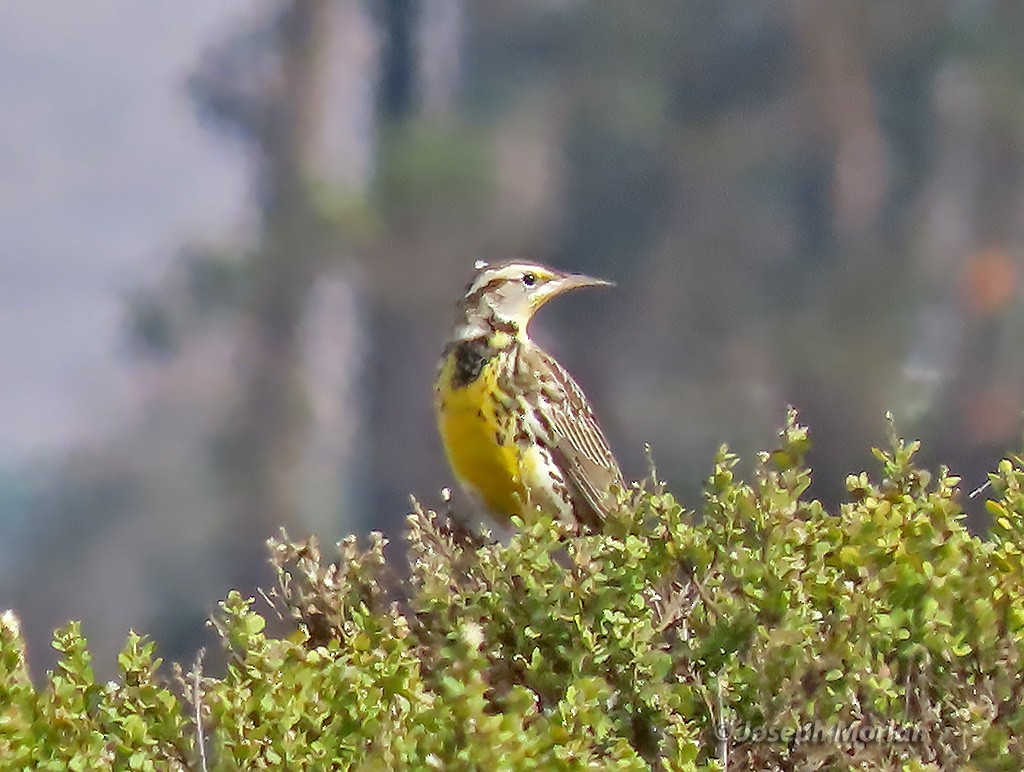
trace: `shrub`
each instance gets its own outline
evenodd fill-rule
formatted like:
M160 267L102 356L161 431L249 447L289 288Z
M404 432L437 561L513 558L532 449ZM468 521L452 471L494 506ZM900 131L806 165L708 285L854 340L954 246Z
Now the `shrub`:
M834 513L803 497L811 478L803 461L809 438L791 413L778 450L762 455L750 483L737 478L735 457L723 448L716 457L701 513L688 511L662 490L628 492L600 534L578 534L540 513L503 543L493 543L417 506L409 519L409 566L389 563L379 534L361 549L354 538L341 543L337 561L325 563L315 541L270 543L279 586L267 595L276 611L295 623L287 637L269 636L252 600L230 593L214 620L230 658L224 677L182 676L169 685L157 676L152 644L130 634L115 682L97 685L78 625L57 632L55 644L63 659L38 690L29 681L16 619L9 613L0 625L0 762L14 769L487 769L872 769L1021 768L1024 764L1021 653L1024 648L1024 470L1019 458L999 465L989 540L973 536L965 529L954 477L914 467L916 444L899 441L877 453L882 476L854 475L848 478L849 500Z

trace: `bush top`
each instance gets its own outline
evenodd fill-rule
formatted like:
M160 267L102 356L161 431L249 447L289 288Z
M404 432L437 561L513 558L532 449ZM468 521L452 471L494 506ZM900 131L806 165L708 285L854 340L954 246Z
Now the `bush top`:
M943 468L932 474L913 465L917 444L894 439L878 456L881 476L850 475L849 500L833 512L804 497L811 475L804 462L809 437L791 412L776 450L762 455L750 482L738 478L735 457L724 447L717 455L700 512L686 509L655 484L622 492L621 505L598 533L575 533L540 512L504 543L493 543L417 505L409 518L407 567L388 563L380 534L362 549L353 537L340 544L337 560L325 562L315 541L270 543L279 582L268 598L294 626L287 637L270 636L252 601L231 593L214 621L230 657L226 674L218 679L195 672L167 684L158 675L152 644L132 634L119 657L119 681L97 685L79 626L73 623L54 636L62 660L38 690L29 679L16 617L0 618L0 757L14 769L646 769L795 768L872 769L1021 768L1023 608L1024 472L1019 459L1004 461L995 476L991 535L986 541L967 532L954 478Z

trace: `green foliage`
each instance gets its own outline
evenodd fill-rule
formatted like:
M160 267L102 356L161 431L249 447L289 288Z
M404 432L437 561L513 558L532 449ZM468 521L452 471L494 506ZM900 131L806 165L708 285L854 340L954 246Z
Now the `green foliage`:
M863 473L848 478L849 501L834 513L806 497L808 435L791 414L777 450L762 455L751 482L736 477L737 458L723 447L715 461L701 514L686 510L664 491L631 491L600 534L578 534L540 514L502 543L493 543L418 507L409 519L409 566L399 569L385 557L385 539L375 535L365 549L346 539L335 562L323 561L316 543L271 542L280 585L267 598L293 629L285 638L270 635L253 602L231 593L214 621L230 658L225 676L182 675L173 691L158 678L151 645L132 634L118 662L122 674L106 686L97 683L77 624L57 633L54 644L63 658L39 690L30 682L16 620L10 613L0 621L0 758L13 769L420 769L661 769L780 768L878 769L1019 768L1024 765L1021 655L1024 650L1024 466L1019 459L1003 462L994 480L991 539L976 538L965 529L953 476L914 467L915 444L892 438L878 479ZM885 726L904 732L877 739ZM842 731L869 731L855 740Z
M105 685L97 683L79 623L72 623L55 633L53 646L62 656L57 668L48 674L46 687L37 691L29 679L16 618L8 612L0 620L0 765L3 769L22 770L87 771L112 768L144 771L189 769L193 734L176 695L155 675L161 661L153 658L153 646L132 633L118 659L120 678Z

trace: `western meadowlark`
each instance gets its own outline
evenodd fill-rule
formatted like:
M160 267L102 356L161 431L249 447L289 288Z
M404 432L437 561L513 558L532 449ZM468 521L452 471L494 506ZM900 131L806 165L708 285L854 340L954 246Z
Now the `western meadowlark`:
M436 390L436 409L440 432L451 467L459 482L499 519L529 513L535 506L562 519L592 527L599 525L616 500L612 487L624 488L622 475L590 405L577 383L555 359L532 342L526 329L535 312L550 299L571 289L611 284L588 276L565 273L522 260L492 265L477 262L477 275L459 304L459 323L444 350Z

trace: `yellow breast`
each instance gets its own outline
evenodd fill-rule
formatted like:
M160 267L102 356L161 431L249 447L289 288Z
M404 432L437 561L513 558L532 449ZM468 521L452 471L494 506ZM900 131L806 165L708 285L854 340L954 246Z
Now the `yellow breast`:
M454 358L450 357L442 366L437 389L437 404L439 429L451 467L461 483L479 496L493 513L506 515L521 514L525 493L521 482L520 455L514 439L515 432L510 430L512 418L496 398L497 358L485 363L478 377L464 386L453 388Z

